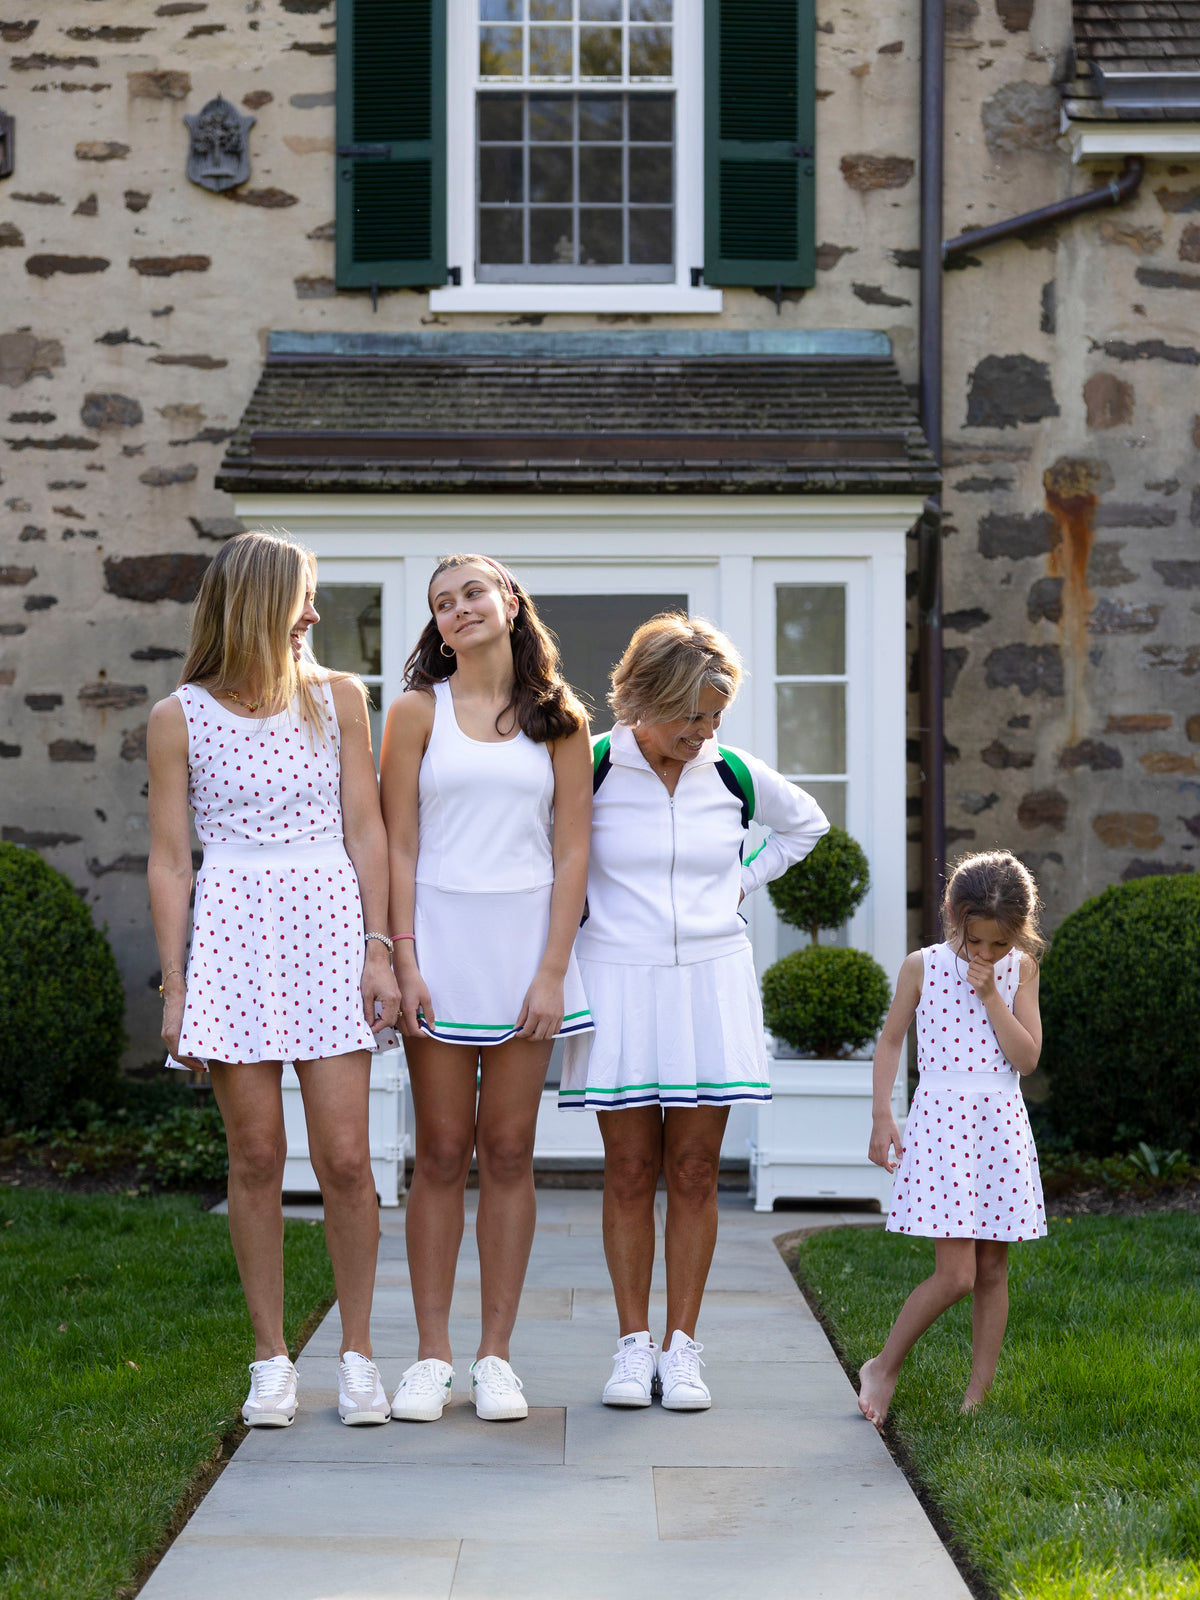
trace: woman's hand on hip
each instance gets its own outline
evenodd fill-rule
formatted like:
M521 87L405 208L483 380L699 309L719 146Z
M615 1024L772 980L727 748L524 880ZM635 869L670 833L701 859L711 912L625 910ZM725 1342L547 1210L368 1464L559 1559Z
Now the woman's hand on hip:
M517 1022L519 1038L543 1041L553 1039L561 1030L564 1012L564 983L563 978L538 971L526 995Z
M383 946L373 940L368 943L360 985L364 1007L364 1015L372 1032L377 1033L386 1028L394 1028L399 1018L401 1001L399 986Z

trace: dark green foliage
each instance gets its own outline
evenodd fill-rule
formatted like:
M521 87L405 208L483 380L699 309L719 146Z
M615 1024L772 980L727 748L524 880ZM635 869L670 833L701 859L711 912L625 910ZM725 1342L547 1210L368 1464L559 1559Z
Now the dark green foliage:
M836 930L847 921L866 895L870 883L867 857L858 842L842 828L832 827L807 857L791 866L768 886L768 892L778 914L785 922L809 932L815 946L820 929Z
M768 969L763 978L764 1019L769 1030L791 1045L826 1059L840 1058L872 1042L891 1002L887 976L873 957L855 949L814 946L787 955Z
M45 863L33 850L0 842L0 1120L14 1121L20 1126L51 1125L68 1116L81 1098L109 1104L117 1093L119 1059L125 1043L123 990L110 946L68 879Z
M228 1175L228 1154L222 1118L214 1102L185 1085L130 1085L126 1079L120 1090L134 1089L133 1104L106 1111L89 1102L81 1102L76 1112L90 1112L54 1129L32 1128L0 1138L0 1162L19 1160L47 1169L64 1180L130 1173L142 1193L152 1189L223 1189Z
M1145 1142L1153 1148L1200 1155L1200 877L1180 875L1148 878L1113 887L1081 906L1063 922L1042 965L1041 1004L1045 1041L1042 1059L1051 1088L1047 1114L1054 1132L1081 1152L1104 1156Z

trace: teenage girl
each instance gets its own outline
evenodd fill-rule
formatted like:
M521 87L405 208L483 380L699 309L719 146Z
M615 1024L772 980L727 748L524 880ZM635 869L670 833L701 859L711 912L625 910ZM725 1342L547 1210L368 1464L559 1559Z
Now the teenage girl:
M282 1062L294 1062L303 1097L312 1163L320 1183L343 1332L338 1412L349 1425L387 1422L389 1405L371 1354L369 1324L380 1230L368 1140L368 1096L374 1033L395 1022L400 1005L385 930L386 843L378 798L365 693L357 679L318 668L305 642L316 613L316 562L286 537L249 531L226 542L205 573L193 611L189 649L176 693L154 706L148 728L151 908L163 975L163 1035L175 1064L207 1067L227 1134L229 1227L257 1346L243 1418L250 1427L287 1427L296 1415L296 1375L283 1338L282 1185L286 1147L281 1090ZM204 848L187 946L192 867L189 808Z
M416 1157L406 1216L407 1251L419 1337L418 1359L402 1376L392 1413L399 1420L436 1421L450 1396L453 1373L448 1321L464 1218L464 1193L473 1151L480 1171L477 1233L483 1312L470 1393L478 1414L489 1421L522 1418L529 1412L508 1349L537 1218L532 1159L537 1114L554 1038L593 1026L572 949L582 912L587 875L592 765L586 715L559 672L558 654L528 595L505 567L482 555L456 555L441 561L429 585L430 618L406 667L405 691L390 709L382 749L382 796L390 853L390 917L403 1004L401 1023L414 1100Z
M907 956L875 1054L870 1161L897 1171L887 1230L934 1238L936 1270L909 1295L881 1352L861 1368L859 1410L878 1427L884 1422L903 1361L917 1340L950 1305L973 1294L972 1373L961 1407L966 1413L982 1403L994 1379L1008 1315L1008 1243L1044 1236L1046 1229L1037 1155L1019 1083L1038 1063L1043 1038L1038 1006L1038 957L1044 945L1037 926L1038 891L1027 869L1006 851L969 856L956 867L947 886L943 912L946 941ZM920 1077L902 1144L889 1104L906 1032L916 1017Z

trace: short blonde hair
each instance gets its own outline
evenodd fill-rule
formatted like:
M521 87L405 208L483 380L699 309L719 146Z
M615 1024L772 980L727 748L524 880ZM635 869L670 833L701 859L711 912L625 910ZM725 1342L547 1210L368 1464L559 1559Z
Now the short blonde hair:
M694 715L702 689L708 685L730 701L735 696L742 676L741 657L730 639L703 618L691 618L682 613L665 613L655 616L637 629L613 673L609 703L617 720L628 725L662 723Z

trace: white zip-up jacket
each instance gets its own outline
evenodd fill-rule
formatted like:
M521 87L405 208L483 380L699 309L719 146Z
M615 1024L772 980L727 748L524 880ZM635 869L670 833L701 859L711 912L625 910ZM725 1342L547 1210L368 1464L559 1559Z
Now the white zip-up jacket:
M698 755L683 766L673 797L644 758L629 727L618 723L611 732L610 767L594 799L586 919L575 942L578 958L600 962L657 966L691 964L734 953L748 945L744 920L738 914L740 890L747 895L808 854L830 826L814 799L749 753L729 746L750 771L755 791L754 821L772 831L760 849L743 862L741 856L746 840L740 799L726 788L716 770L718 740L707 740Z

